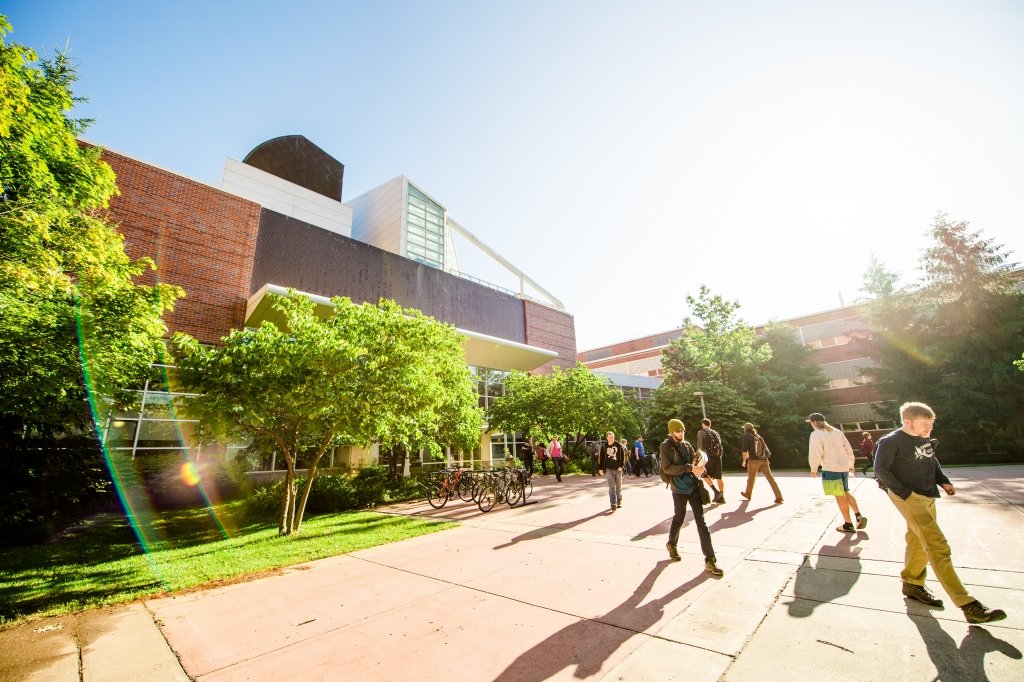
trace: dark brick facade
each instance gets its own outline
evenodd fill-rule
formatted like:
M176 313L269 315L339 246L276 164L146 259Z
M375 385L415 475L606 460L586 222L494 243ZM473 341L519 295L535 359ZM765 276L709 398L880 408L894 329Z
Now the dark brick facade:
M558 352L559 356L533 372L535 373L548 373L555 365L570 369L576 365L576 346L574 320L571 315L524 299L522 303L526 329L526 344Z
M120 192L111 202L109 214L125 238L125 250L133 259L148 255L157 263L158 271L144 276L146 283L152 284L156 279L181 286L187 293L165 317L169 330L186 332L207 343L217 342L231 329L243 326L258 231L260 207L254 203L206 185L109 151L104 151L103 158L115 171Z
M274 284L324 296L347 296L356 302L376 302L381 298L387 298L463 329L523 343L527 342L527 324L521 300L504 293L417 263L397 255L263 208L251 286L252 294L265 284ZM542 347L562 352L562 348L538 343ZM570 338L575 336L570 323Z

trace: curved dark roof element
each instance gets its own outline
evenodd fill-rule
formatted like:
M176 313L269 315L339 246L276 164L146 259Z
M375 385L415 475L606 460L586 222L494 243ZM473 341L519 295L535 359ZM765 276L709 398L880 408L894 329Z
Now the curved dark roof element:
M287 181L298 185L340 202L342 193L344 165L325 152L302 135L286 135L269 140L259 145L249 152L243 160L245 164L253 166Z

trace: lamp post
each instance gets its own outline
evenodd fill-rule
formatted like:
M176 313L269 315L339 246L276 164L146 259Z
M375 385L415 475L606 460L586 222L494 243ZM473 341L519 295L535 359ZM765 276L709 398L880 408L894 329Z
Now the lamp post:
M702 414L702 418L706 419L706 413L704 397L704 392L698 391L693 393L694 397L699 397L700 399Z

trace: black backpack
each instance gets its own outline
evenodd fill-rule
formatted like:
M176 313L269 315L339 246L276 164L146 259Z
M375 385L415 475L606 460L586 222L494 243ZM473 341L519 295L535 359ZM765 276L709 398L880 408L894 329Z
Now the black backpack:
M703 439L704 451L711 457L721 457L724 452L720 436L717 431L709 428L704 430L704 435Z

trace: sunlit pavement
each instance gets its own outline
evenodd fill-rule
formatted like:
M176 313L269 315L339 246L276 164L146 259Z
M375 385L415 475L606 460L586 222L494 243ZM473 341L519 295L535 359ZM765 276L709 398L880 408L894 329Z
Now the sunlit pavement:
M516 680L581 679L636 680L852 680L1024 680L1024 465L948 469L958 495L939 501L939 516L962 580L982 603L1007 610L1009 619L987 626L969 626L934 580L928 586L948 604L943 611L904 599L899 588L906 526L872 479L857 478L852 486L869 526L852 536L835 531L840 519L835 503L821 493L820 482L799 471L776 474L786 500L779 506L761 478L749 503L738 496L745 480L738 474L726 477L726 503L705 508L723 579L705 574L696 531L689 516L680 536L681 563L670 562L664 547L671 510L670 495L657 477L624 481L624 507L611 513L604 480L587 476L535 477L534 504L482 513L473 504L454 501L438 511L423 503L390 506L382 511L458 520L455 529L286 569L281 575L226 587L32 623L0 633L0 679L83 680L119 679L280 680Z

